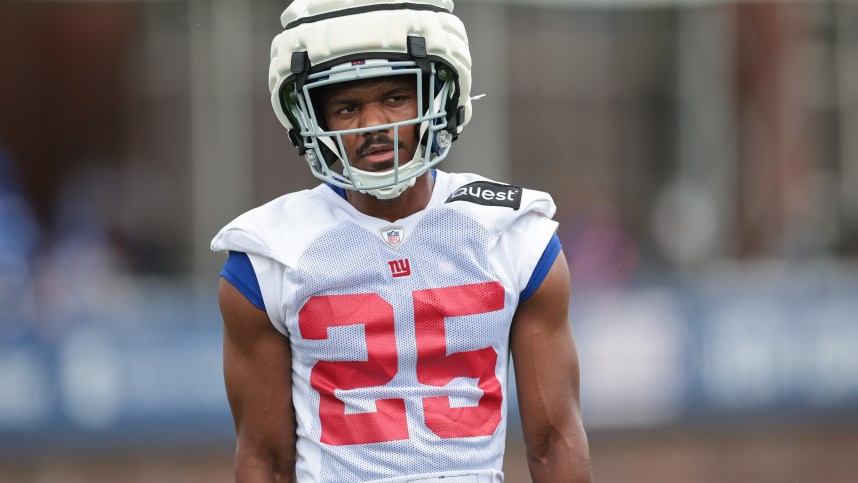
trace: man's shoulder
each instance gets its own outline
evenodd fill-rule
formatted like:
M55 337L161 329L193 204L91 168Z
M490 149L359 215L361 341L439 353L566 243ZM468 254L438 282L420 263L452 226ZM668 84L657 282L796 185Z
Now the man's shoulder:
M449 177L449 186L452 191L462 186L475 182L489 182L503 184L507 183L499 183L498 181L490 179L478 174L465 172L442 172L445 176Z
M526 213L535 212L549 218L553 216L556 210L552 197L548 193L494 180L473 173L449 173L450 180L447 197L445 203L456 208L479 212L481 216L493 214L501 219L509 221Z
M286 194L248 211L240 215L220 230L212 241L211 248L215 251L237 250L271 257L273 251L281 251L283 243L300 241L311 233L323 229L326 224L334 223L339 220L339 214L323 197L324 190L317 189L303 190Z
M311 197L311 191L307 189L284 194L262 204L248 210L240 215L236 218L262 216L282 211L283 209L309 202Z

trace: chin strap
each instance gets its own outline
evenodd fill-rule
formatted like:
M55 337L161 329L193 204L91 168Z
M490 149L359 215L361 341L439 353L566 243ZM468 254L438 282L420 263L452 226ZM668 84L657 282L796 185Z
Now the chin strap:
M367 193L379 199L394 199L407 189L411 187L416 183L417 178L416 176L408 180L389 187L370 190L358 190Z

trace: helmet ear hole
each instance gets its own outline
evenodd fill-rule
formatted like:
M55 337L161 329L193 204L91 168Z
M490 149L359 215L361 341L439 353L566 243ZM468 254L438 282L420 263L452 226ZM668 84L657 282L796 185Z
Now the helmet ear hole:
M300 108L295 100L297 96L294 83L286 83L281 89L279 95L279 101L283 111L288 121L294 129L299 129L300 125L294 113L296 111L300 111Z

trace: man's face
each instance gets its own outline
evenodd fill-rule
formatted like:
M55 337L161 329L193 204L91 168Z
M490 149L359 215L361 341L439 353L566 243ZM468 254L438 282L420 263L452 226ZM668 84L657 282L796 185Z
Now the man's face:
M415 77L410 75L395 75L386 77L360 80L329 85L320 89L321 110L330 131L371 127L415 119L417 115L417 90ZM361 170L376 172L389 170L394 167L394 128L343 136L343 145L351 166ZM398 141L400 166L411 160L418 146L418 125L400 127Z

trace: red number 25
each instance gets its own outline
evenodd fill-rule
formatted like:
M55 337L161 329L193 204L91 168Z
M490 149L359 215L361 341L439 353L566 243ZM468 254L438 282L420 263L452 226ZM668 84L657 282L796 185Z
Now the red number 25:
M398 363L394 326L394 308L378 294L313 296L299 312L299 331L304 339L327 340L327 329L333 326L364 325L368 357L367 361L319 361L311 369L310 384L320 395L321 442L332 445L362 444L407 439L408 431L404 398L396 398L376 400L376 412L345 414L345 404L335 396L334 391L380 386L390 382L396 374ZM417 350L417 380L422 384L443 387L457 377L478 378L478 387L484 392L476 407L451 408L448 396L424 397L422 401L426 426L442 439L492 435L501 420L502 391L495 373L497 353L491 346L476 350L448 354L444 322L445 317L466 316L496 311L504 308L504 289L498 281L453 287L413 291L413 296Z

